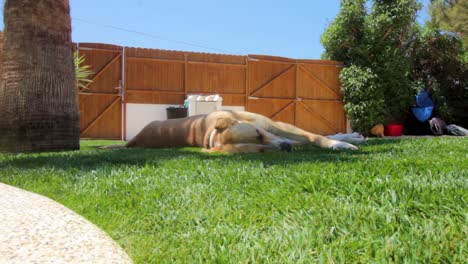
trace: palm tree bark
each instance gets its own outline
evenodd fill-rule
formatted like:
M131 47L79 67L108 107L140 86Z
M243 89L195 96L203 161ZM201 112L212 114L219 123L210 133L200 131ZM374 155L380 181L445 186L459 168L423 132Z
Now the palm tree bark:
M3 56L0 90L0 151L21 152L34 152L68 150L79 149L79 118L71 36L71 24L68 0L6 0L4 8L4 31Z

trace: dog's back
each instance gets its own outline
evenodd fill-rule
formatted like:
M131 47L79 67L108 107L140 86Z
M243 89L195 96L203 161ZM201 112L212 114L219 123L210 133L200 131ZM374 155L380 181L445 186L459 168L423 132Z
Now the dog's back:
M205 116L194 116L190 117L177 119L170 119L163 121L154 121L145 126L134 138L127 143L126 147L138 147L157 148L172 147L195 146L201 146L203 139L203 134L202 128L198 127L201 120ZM196 135L198 131L200 135Z

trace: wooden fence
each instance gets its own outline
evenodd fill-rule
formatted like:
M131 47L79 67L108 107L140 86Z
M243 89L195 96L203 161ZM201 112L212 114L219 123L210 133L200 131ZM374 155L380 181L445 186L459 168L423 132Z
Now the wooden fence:
M223 98L223 105L234 106L243 106L248 111L259 113L276 120L294 124L313 133L324 134L333 134L346 131L346 123L342 100L339 91L340 86L338 76L343 64L334 61L312 60L298 60L278 57L257 55L239 56L123 47L104 44L80 43L76 45L80 54L85 56L85 64L90 65L94 73L93 82L79 93L79 102L81 118L81 136L87 138L99 138L120 139L125 137L126 112L125 107L126 103L147 104L182 104L188 94L220 94Z

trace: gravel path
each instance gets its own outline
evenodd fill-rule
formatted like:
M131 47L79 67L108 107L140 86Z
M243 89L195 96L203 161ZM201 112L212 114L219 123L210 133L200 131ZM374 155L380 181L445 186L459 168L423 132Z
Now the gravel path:
M129 257L120 246L101 230L93 224L74 212L48 198L0 183L0 263L133 263Z

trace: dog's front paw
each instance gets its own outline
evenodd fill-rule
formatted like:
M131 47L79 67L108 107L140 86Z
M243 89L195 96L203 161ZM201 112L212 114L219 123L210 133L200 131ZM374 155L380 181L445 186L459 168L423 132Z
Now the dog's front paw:
M340 141L337 141L333 142L330 148L336 150L347 149L354 150L358 150L358 147L355 146L351 144L344 142Z

